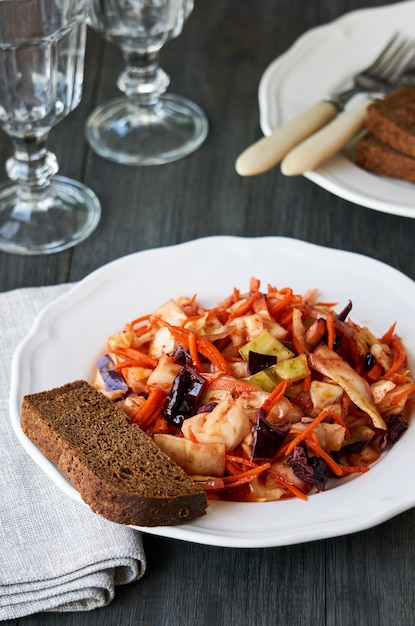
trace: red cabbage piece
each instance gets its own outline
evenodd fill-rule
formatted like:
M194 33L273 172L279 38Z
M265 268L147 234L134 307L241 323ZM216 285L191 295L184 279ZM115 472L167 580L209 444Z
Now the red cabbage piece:
M303 444L299 444L287 457L287 463L292 469L296 476L306 482L313 484L319 492L323 490L327 481L327 476L326 474L327 466L324 460L317 456L309 457Z
M340 320L341 321L345 321L350 312L352 308L352 302L353 301L349 300L347 305L343 308L343 310L336 315L336 319Z
M165 408L163 410L163 414L167 421L177 426L181 426L185 419L195 414L197 410L197 404L204 387L205 379L191 366L186 364L174 380Z
M383 432L382 436L380 438L379 443L381 450L384 450L388 444L395 444L400 438L404 432L408 429L408 425L407 421L403 418L402 414L396 414L389 417L387 424L387 430Z
M399 440L402 435L408 428L408 424L401 414L397 414L390 417L387 423L387 440L391 443L395 443Z
M128 386L120 371L114 369L114 363L109 355L103 355L96 363L99 371L105 385L107 391L128 391Z
M197 410L197 414L211 412L216 407L218 403L216 402L211 402L200 406Z
M256 412L257 422L253 429L254 441L252 455L253 460L269 460L274 458L284 441L290 429L291 424L289 420L283 424L275 424L271 423L266 420L266 412L261 408Z
M172 355L175 357L175 362L180 365L182 365L191 364L191 359L190 354L186 349L181 346L179 346Z
M249 375L253 375L262 370L270 367L277 362L277 357L274 355L266 355L252 351L249 351L248 356L248 371Z
M344 445L341 449L342 452L353 454L360 454L363 450L363 449L367 447L372 440L368 439L369 440L365 440L357 441L353 443Z
M343 322L344 322L349 314L352 308L352 302L353 301L349 300L347 305L335 316L335 319L339 320ZM342 340L343 334L338 334L335 338L333 348L336 352L340 346Z

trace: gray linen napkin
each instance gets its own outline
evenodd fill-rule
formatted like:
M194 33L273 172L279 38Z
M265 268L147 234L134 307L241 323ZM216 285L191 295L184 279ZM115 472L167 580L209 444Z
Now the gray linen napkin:
M21 446L11 426L8 409L12 353L20 341L28 332L35 316L44 306L68 290L68 284L51 287L21 289L0 294L0 343L1 347L0 374L0 620L12 619L43 611L70 611L87 610L107 605L113 598L115 586L136 580L143 575L146 565L140 533L130 528L108 522L91 512L89 508L73 500L56 487L52 481L40 470Z

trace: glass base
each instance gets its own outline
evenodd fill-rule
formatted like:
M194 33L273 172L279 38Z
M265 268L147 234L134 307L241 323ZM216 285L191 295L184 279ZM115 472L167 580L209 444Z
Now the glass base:
M26 199L22 199L17 193L17 186L14 182L0 186L0 250L11 253L31 255L55 253L74 246L89 236L98 224L101 213L101 206L95 194L87 187L81 183L62 177L56 176L52 179L46 195L41 197L36 203L31 203Z
M142 165L154 165L168 163L179 159L196 150L206 138L208 130L208 122L205 114L197 105L185 98L165 93L155 107L139 107L126 98L115 99L99 107L89 116L86 126L86 137L92 149L101 156L121 164Z

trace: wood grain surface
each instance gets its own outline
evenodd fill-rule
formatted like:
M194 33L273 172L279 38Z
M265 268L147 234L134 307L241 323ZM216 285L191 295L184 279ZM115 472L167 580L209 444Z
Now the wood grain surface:
M193 99L206 111L210 125L209 137L198 151L181 161L158 167L134 167L117 165L92 154L84 139L84 120L97 104L117 95L116 80L123 67L120 51L89 31L84 90L81 106L51 132L49 145L58 157L61 174L85 181L101 199L103 213L100 225L90 238L71 250L45 257L27 257L0 253L0 289L4 291L24 287L77 281L102 264L132 252L211 235L266 236L288 236L331 247L363 253L387 263L415 279L415 220L373 211L334 196L303 177L284 178L278 168L254 178L240 178L233 167L238 154L259 137L258 82L269 63L289 48L303 32L356 9L391 4L380 0L195 0L195 8L180 37L165 45L160 62L171 78L170 90ZM87 613L36 615L3 623L7 626L215 626L292 626L412 626L415 622L415 512L411 510L367 531L333 539L274 549L238 549L210 547L145 535L144 539L149 569L139 582L117 589L115 600L108 607ZM9 139L0 134L0 182L6 179L4 163L12 151ZM319 277L309 276L313 286Z

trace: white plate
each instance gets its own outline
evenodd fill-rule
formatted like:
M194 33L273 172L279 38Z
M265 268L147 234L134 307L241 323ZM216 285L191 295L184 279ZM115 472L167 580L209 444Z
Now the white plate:
M370 64L393 34L398 30L413 36L415 20L415 1L403 2L380 8L359 10L348 14L329 24L313 29L301 36L293 46L266 69L259 86L259 101L261 128L265 135L271 134L274 129L337 90L350 87L353 75ZM314 171L307 172L305 176L318 185L338 196L363 206L383 212L415 218L415 186L405 182L373 175L359 168L342 152L327 161Z
M311 288L318 288L323 300L338 301L341 308L350 298L353 303L352 317L356 322L367 323L374 332L382 335L397 318L397 329L411 354L411 367L415 366L415 283L396 270L375 260L351 253L324 248L288 238L257 238L211 237L179 245L136 253L117 260L92 273L66 294L43 310L36 320L30 333L18 348L13 358L10 406L13 426L23 446L50 478L70 496L81 501L79 494L21 431L19 411L23 395L49 389L79 378L90 378L95 358L101 351L108 336L122 329L127 321L152 310L171 297L196 294L206 306L212 306L232 292L233 286L248 290L250 277L258 277L265 288L269 282L280 288L288 285L300 294ZM326 492L313 495L305 502L298 500L268 503L241 503L211 502L205 516L188 525L141 529L149 533L211 545L239 547L260 547L285 545L341 535L373 526L415 505L413 478L415 474L415 428L413 424L395 446L368 473Z

